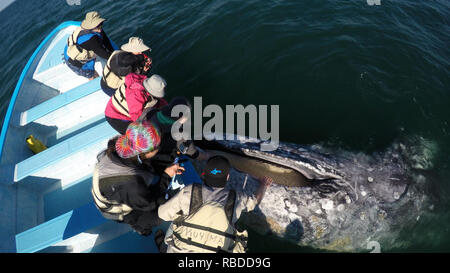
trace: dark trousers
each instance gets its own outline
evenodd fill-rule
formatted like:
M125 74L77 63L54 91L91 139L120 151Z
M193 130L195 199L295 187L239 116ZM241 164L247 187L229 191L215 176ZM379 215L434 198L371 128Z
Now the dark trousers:
M130 123L132 123L131 121L127 121L118 119L112 118L106 116L106 119L110 126L122 135L124 135L126 132L127 128Z

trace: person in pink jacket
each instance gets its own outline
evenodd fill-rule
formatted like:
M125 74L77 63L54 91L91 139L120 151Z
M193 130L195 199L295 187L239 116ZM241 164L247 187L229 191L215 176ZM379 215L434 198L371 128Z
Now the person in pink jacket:
M105 112L106 119L111 126L122 135L124 135L129 124L137 120L141 115L144 109L149 107L156 108L162 107L168 104L163 98L165 94L166 81L160 76L155 74L148 78L144 75L140 75L135 73L130 73L125 78L125 82L116 91L109 101L106 107Z

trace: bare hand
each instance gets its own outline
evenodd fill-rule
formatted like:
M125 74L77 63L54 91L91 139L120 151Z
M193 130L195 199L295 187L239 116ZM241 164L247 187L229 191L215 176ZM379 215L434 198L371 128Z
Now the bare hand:
M170 166L165 169L165 173L172 177L176 175L182 174L185 170L185 168L183 167L181 167L177 164L175 164Z
M258 205L262 200L266 190L273 182L273 179L267 176L266 176L259 178L260 184L260 186L255 194L257 201Z
M268 187L269 186L273 183L273 179L271 177L265 176L259 179L259 180L262 186Z

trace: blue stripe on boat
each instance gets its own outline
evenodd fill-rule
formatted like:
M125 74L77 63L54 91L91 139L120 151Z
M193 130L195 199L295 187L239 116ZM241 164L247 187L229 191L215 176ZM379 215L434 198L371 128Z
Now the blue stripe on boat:
M61 24L52 31L41 43L36 49L33 54L28 61L21 74L17 84L13 92L6 114L4 120L0 136L0 159L2 156L3 150L3 146L5 141L6 135L13 110L18 95L23 82L27 74L30 67L37 55L48 41L56 34L61 30L69 26L75 25L78 26L82 23L80 22L72 21L68 21Z

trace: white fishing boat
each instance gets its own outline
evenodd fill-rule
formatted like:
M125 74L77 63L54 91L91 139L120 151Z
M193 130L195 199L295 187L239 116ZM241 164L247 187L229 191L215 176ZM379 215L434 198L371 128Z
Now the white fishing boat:
M100 88L100 77L91 81L76 74L67 67L63 60L63 52L68 37L81 22L63 22L57 27L42 41L28 61L22 73L12 96L1 133L0 144L0 202L2 206L0 214L3 218L0 224L0 252L157 252L153 236L144 237L131 230L130 226L105 219L94 205L90 191L92 174L97 154L106 147L107 140L118 133L105 121L104 110L109 98ZM34 155L27 145L26 138L31 135L49 148ZM105 61L98 58L95 67L98 74L102 76L102 67Z

